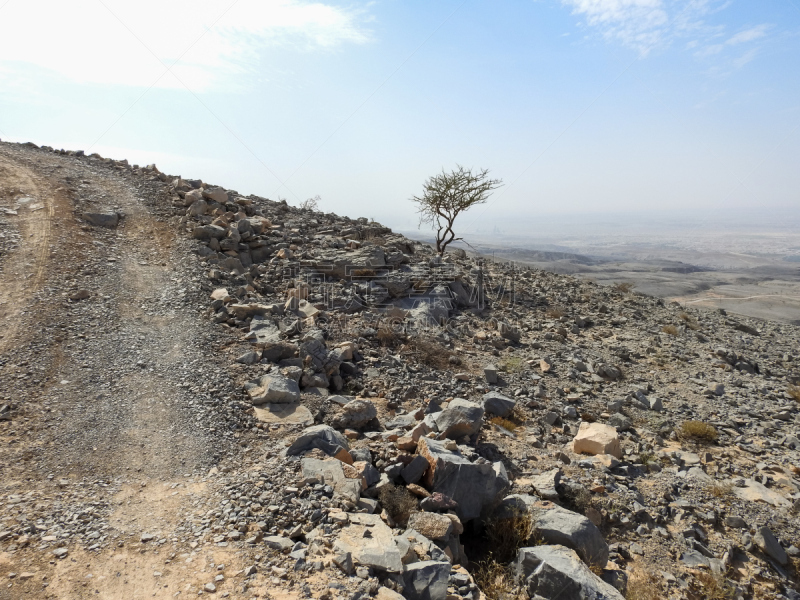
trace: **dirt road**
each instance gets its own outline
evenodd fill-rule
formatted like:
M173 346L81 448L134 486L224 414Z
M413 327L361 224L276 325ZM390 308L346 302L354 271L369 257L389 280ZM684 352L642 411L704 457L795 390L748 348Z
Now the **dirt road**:
M212 354L221 342L203 329L196 261L187 260L190 241L180 238L161 193L164 185L156 178L131 177L128 169L0 143L0 405L9 405L11 420L0 421L0 540L15 541L0 556L0 598L164 598L196 593L217 576L243 568L246 555L223 544L210 550L185 526L188 513L213 503L214 466L222 459L236 460L236 422L219 405L233 398L233 385ZM85 213L119 214L122 218L114 229L88 224ZM217 581L217 587L236 597L233 585Z

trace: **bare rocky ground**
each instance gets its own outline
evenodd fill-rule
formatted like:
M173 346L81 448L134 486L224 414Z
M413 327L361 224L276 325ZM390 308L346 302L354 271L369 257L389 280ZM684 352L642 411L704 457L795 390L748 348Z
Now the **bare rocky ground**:
M305 210L112 160L27 145L0 144L0 530L0 598L171 598L201 595L240 598L471 600L527 595L533 598L798 598L800 479L798 327L692 307L544 271L487 263L455 251L440 261L430 250L375 223Z

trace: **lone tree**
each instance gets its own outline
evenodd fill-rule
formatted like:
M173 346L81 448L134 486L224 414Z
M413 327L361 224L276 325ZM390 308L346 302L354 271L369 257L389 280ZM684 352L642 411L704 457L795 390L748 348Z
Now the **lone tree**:
M420 226L427 223L436 229L436 249L440 257L451 242L463 239L455 235L453 225L458 215L475 205L485 203L493 190L503 185L501 180L488 179L489 169L481 169L476 172L458 165L456 169L448 173L443 168L442 173L426 179L422 196L413 196L411 200L417 204L420 217Z

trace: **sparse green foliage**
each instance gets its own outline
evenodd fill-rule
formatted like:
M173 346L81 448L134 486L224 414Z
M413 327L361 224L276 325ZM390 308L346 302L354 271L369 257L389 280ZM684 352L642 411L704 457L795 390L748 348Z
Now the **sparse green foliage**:
M500 369L505 372L510 374L522 372L525 364L522 358L518 357L509 357L500 362Z
M700 421L690 420L682 423L680 427L679 434L680 438L700 444L710 444L717 440L718 434L717 430L712 426L706 423Z
M455 170L429 177L424 184L422 196L414 196L411 200L417 204L420 217L420 225L425 224L433 226L436 230L436 249L440 257L451 242L462 239L456 236L453 227L456 218L471 207L486 202L492 191L502 185L501 180L490 179L488 169L480 169L475 172L458 165Z

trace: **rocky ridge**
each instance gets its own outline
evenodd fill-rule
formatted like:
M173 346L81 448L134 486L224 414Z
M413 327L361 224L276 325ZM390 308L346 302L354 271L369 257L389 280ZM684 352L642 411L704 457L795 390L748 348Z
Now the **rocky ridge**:
M144 310L156 316L189 308L208 343L178 364L147 353L141 331L117 331L115 342L125 341L118 377L154 368L186 392L184 409L197 419L197 429L211 449L201 454L175 488L205 485L169 533L125 532L110 522L111 505L102 493L91 503L81 487L124 489L124 479L83 479L71 499L76 480L42 479L64 491L35 517L36 494L6 493L7 518L0 522L0 549L13 554L34 546L64 560L75 545L99 554L122 542L196 552L206 546L243 548L252 563L236 575L243 580L234 587L219 579L193 591L254 598L284 590L299 597L402 597L436 600L479 599L476 567L493 552L491 531L526 516L532 526L507 568L531 597L636 597L643 579L656 598L704 598L715 585L732 598L797 598L800 494L797 327L682 307L636 293L455 252L438 258L428 246L406 239L375 223L307 210L108 159L56 153L66 159L138 185L149 206L174 232L183 257L178 275ZM98 316L90 277L68 288L63 329ZM110 245L129 216L120 211L91 209L77 215L96 241ZM26 435L30 408L6 392L0 419ZM13 252L13 227L0 222L7 250ZM18 360L12 370L35 382L36 375ZM48 402L55 408L65 393L52 392ZM83 338L103 334L83 327Z

